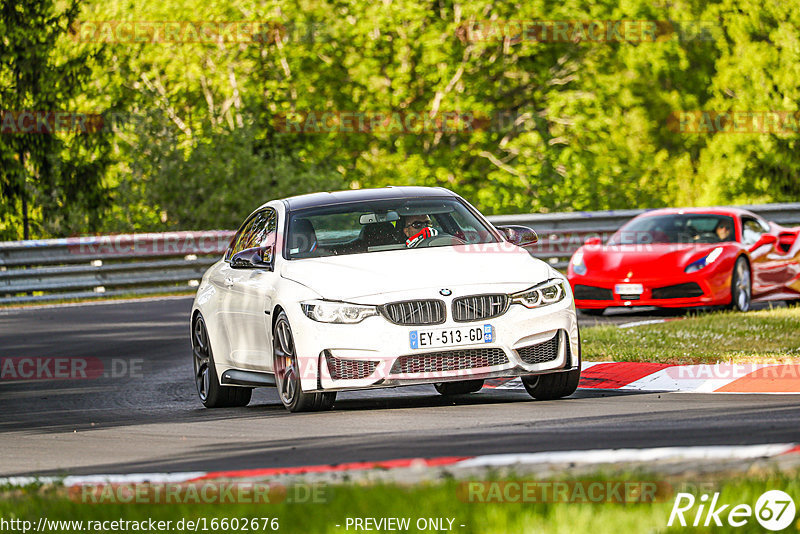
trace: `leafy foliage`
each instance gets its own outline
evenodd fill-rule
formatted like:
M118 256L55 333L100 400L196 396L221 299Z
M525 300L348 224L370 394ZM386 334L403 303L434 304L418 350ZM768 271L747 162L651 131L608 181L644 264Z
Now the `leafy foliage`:
M584 2L579 0L516 2L434 0L348 1L331 0L206 2L191 0L138 4L135 10L122 0L85 0L78 21L260 21L264 39L185 42L148 42L116 37L105 43L82 43L80 23L64 36L38 71L56 71L55 62L81 65L69 87L82 91L64 92L56 76L45 76L40 85L2 91L2 108L68 105L121 112L112 134L76 137L85 149L42 148L57 180L28 177L40 235L57 235L77 231L116 231L234 227L257 205L271 198L320 190L412 184L453 188L488 214L799 200L800 193L798 133L685 133L669 127L671 115L681 110L799 110L799 12L788 4L725 0L656 4L642 0ZM287 133L281 129L281 120L288 112L437 113L456 112L484 118L473 131ZM600 42L563 39L545 42L510 34L473 36L466 29L490 20L602 20L661 21L657 40ZM20 165L13 165L18 140L2 136L4 211L11 218L4 235L19 234ZM16 45L4 48L3 65L27 63L33 34L46 43L65 22L47 27L26 14L24 35L3 31ZM105 54L78 61L75 50L105 49ZM45 14L53 11L48 1L26 2ZM14 71L2 66L1 79L10 80ZM4 14L21 8L3 0ZM77 17L71 8L60 17L70 22ZM91 83L76 83L90 69Z
M45 122L55 129L57 122L55 113L68 112L70 121L78 119L70 106L86 99L92 92L90 80L102 57L102 48L85 46L77 50L63 48L63 39L69 27L79 15L79 4L73 1L61 12L52 0L7 0L0 3L0 32L3 45L0 49L0 107L3 111L4 132L0 137L0 187L2 191L0 238L28 237L31 225L35 235L56 235L101 229L101 214L109 205L109 198L103 183L110 150L109 138L104 135L88 135L67 127L64 132L54 135L47 133L46 127L37 122L34 133L26 133L18 117L21 112L51 113L53 118Z

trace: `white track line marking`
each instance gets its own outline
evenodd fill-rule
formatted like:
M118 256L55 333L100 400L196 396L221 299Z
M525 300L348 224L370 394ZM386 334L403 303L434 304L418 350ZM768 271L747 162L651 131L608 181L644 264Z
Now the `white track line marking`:
M618 328L622 329L640 326L656 324L666 323L670 319L654 319L652 320L646 320L623 323L616 326Z
M37 483L46 484L60 482L67 487L91 484L95 485L110 484L133 484L149 482L154 483L179 483L203 476L208 473L196 471L198 472L153 473L113 474L89 475L81 475L61 477L45 476L41 477L29 476L0 478L0 485L23 486Z
M679 447L671 447L636 449L611 449L560 451L514 454L484 455L460 462L455 466L460 467L493 467L517 464L567 463L589 464L593 463L644 462L663 460L689 460L706 459L711 460L734 459L750 459L780 455L794 448L796 444L769 444L767 445L737 446Z

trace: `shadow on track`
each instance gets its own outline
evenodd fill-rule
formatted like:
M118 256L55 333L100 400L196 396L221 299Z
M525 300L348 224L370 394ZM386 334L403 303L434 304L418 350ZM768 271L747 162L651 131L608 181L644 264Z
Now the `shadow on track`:
M777 425L763 418L763 407L739 405L710 409L701 402L691 409L691 395L685 394L678 399L689 401L687 406L659 411L657 417L645 410L639 414L581 415L580 405L563 417L495 424L485 420L478 427L466 418L463 427L447 430L446 437L437 429L410 430L401 428L391 432L360 432L357 427L358 409L341 412L290 414L279 405L269 404L242 409L219 410L228 414L244 412L250 423L290 425L309 431L292 438L278 437L233 437L212 443L200 443L179 455L160 453L147 460L104 464L68 469L69 474L240 470L244 469L289 467L423 457L462 456L550 451L673 446L749 444L786 442L797 438L797 431L790 431L790 422L800 416L800 406L791 402L775 403L770 406L771 415L786 424ZM567 403L561 401L540 402L542 410L562 410ZM648 403L671 402L652 394ZM65 470L51 470L39 474L66 474ZM595 399L573 399L574 404L584 404ZM331 428L353 428L352 432L330 431ZM328 430L326 435L315 435L314 428ZM741 429L745 427L752 430L745 436ZM347 404L356 404L364 401L354 400ZM210 430L216 427L210 423L206 428ZM453 417L464 415L454 411Z

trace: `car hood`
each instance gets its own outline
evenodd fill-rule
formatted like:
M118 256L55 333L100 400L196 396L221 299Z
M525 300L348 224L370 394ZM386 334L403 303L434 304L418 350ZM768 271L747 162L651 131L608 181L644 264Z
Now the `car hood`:
M308 287L330 300L349 300L376 295L402 292L411 295L419 290L436 289L498 284L498 291L519 291L553 277L555 273L547 264L532 257L524 250L505 244L480 245L479 251L459 246L389 251L288 261L281 268L281 276Z
M584 261L588 269L589 275L601 273L607 277L644 277L655 274L661 275L670 270L683 272L686 266L692 262L705 256L719 246L730 246L719 243L713 244L684 244L653 244L604 246L591 251L589 247L583 247L584 253Z

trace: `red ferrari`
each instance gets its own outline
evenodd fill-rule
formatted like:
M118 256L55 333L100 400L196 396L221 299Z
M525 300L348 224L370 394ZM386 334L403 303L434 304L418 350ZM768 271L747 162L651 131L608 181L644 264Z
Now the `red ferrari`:
M603 245L600 238L589 238L574 254L569 262L567 275L574 294L576 307L589 314L602 314L606 308L617 306L651 306L675 308L725 305L741 311L748 311L752 301L786 300L794 303L800 296L800 227L785 228L745 210L734 208L688 208L684 209L660 209L637 216L622 227Z

